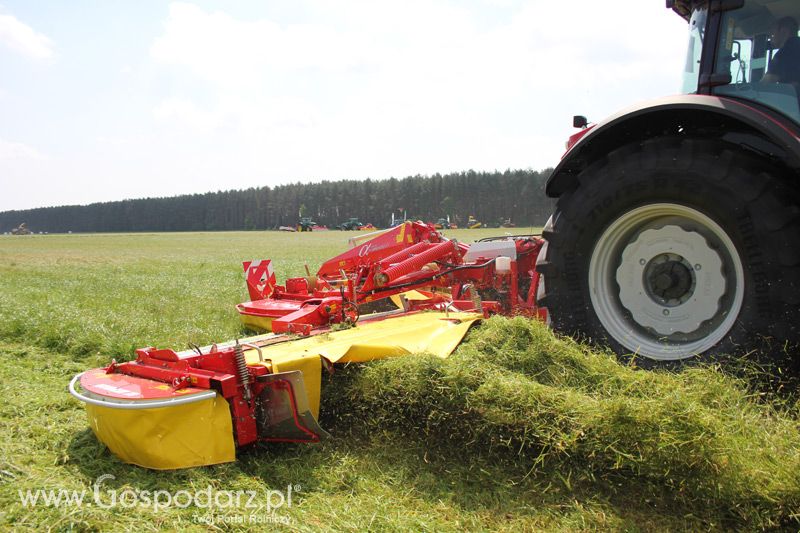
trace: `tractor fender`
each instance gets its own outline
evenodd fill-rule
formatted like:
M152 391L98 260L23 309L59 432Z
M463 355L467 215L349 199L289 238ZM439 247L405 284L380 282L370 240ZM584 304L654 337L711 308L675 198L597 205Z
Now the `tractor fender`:
M722 97L692 94L666 97L642 103L626 109L593 126L569 148L546 182L545 190L548 197L557 197L577 186L577 175L598 159L620 147L633 142L642 141L662 135L674 135L683 132L705 137L714 136L745 145L766 156L780 161L796 173L800 172L800 127L772 110L754 103Z

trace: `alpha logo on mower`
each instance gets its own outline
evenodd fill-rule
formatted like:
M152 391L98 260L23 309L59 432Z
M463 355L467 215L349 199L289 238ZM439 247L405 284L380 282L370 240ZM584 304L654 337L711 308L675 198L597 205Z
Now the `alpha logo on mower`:
M46 506L51 507L75 507L92 506L105 509L124 508L148 508L155 512L172 508L184 509L196 508L209 514L194 513L193 517L195 523L283 523L290 521L289 517L275 514L279 510L292 508L294 498L302 486L289 484L285 490L272 489L267 491L245 490L221 490L208 485L204 489L188 490L183 489L172 492L167 490L151 490L125 486L118 488L103 488L117 478L111 474L103 474L95 480L90 493L86 490L52 489L18 490L20 502L24 507ZM250 515L231 514L226 516L217 513L221 510L255 513Z
M371 248L372 243L368 242L359 249L358 256L361 258L368 256Z

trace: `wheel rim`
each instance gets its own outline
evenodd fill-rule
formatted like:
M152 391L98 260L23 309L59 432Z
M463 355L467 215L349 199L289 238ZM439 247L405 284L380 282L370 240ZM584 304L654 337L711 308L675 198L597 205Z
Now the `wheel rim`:
M743 300L744 278L741 260L731 239L719 225L705 214L686 206L664 203L647 205L631 210L614 221L601 235L593 249L589 267L589 285L591 301L595 312L607 332L618 342L633 353L660 360L677 360L704 352L721 341L731 328L739 314Z

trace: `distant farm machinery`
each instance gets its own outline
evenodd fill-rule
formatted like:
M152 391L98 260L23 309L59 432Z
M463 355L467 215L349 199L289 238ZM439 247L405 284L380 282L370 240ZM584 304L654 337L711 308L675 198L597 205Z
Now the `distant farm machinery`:
M22 222L18 227L12 229L11 232L12 235L28 235L32 234L31 230L27 227L26 223Z
M366 223L361 222L359 218L353 217L335 227L338 229L346 231L373 231L378 229L370 223Z
M303 232L320 231L327 231L328 229L326 226L318 224L318 223L309 217L302 217L298 223L295 231Z

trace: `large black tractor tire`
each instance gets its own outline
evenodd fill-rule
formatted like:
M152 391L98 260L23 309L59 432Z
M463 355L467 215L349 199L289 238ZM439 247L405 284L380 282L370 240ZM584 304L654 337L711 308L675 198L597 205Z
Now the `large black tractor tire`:
M609 347L619 354L632 354L650 364L670 365L700 355L704 358L742 353L754 347L773 356L781 352L791 355L800 337L800 214L797 176L742 147L717 140L684 138L675 136L636 143L617 149L579 173L576 186L559 198L554 213L543 232L547 243L536 265L544 280L539 290L539 305L547 308L554 329Z

